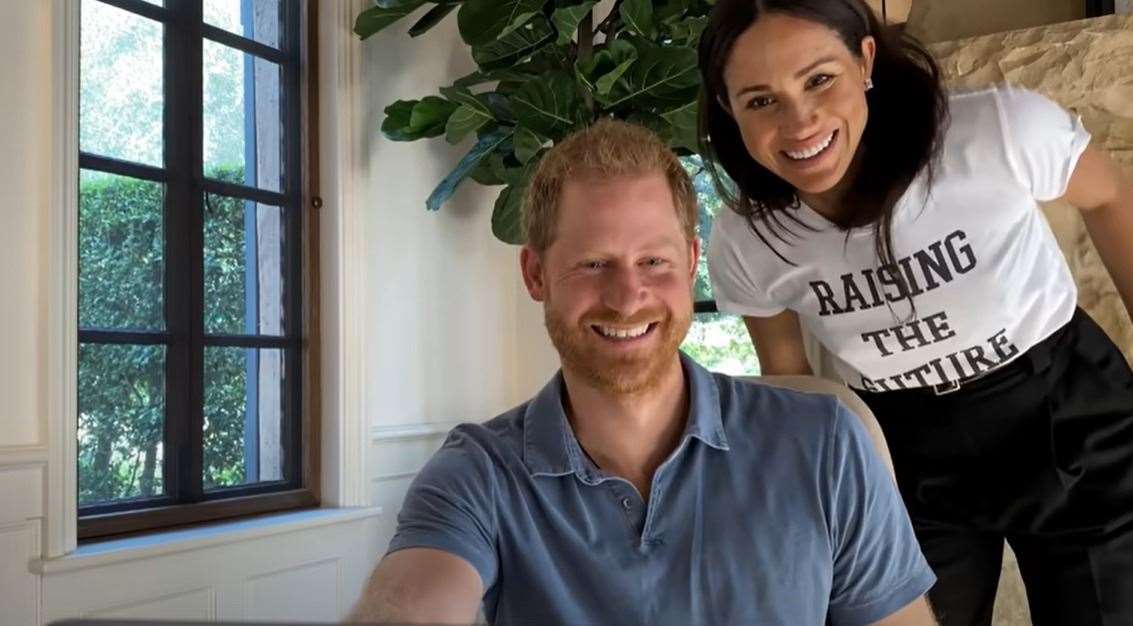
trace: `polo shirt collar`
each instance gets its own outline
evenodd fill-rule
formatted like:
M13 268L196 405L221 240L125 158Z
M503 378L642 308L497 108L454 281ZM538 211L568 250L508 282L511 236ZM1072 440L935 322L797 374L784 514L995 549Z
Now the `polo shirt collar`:
M524 461L533 476L562 476L574 473L584 480L593 480L595 471L579 445L563 409L564 380L560 370L528 404L524 413ZM718 388L713 379L713 375L684 354L680 353L681 364L689 384L689 416L680 446L690 438L696 438L714 448L725 451L729 449L723 427Z

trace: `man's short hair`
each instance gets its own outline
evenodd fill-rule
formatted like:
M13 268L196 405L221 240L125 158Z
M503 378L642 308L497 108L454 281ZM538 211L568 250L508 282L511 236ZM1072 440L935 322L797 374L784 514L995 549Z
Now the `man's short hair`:
M530 182L525 199L523 214L527 245L539 252L545 251L555 241L562 188L571 177L641 175L657 172L663 173L669 184L680 223L686 238L690 242L695 238L698 219L697 197L690 178L677 157L655 133L643 127L618 120L605 118L571 135L551 149L540 162Z

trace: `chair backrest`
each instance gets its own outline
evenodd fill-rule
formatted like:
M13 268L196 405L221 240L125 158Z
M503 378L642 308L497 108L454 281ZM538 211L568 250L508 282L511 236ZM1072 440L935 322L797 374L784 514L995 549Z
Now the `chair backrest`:
M854 413L858 416L870 436L879 455L892 474L893 470L891 457L881 428L871 410L854 391L845 385L815 376L793 375L779 375L777 376L742 377L740 380L806 392L830 394L837 397Z

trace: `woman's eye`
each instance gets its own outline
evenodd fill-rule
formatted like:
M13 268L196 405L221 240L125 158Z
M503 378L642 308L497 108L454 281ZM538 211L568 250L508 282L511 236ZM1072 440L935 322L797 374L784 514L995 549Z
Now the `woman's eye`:
M769 96L757 96L749 101L748 106L749 109L761 109L771 105L775 101Z
M808 88L815 88L826 84L832 81L834 77L828 74L817 74L811 78L808 82Z

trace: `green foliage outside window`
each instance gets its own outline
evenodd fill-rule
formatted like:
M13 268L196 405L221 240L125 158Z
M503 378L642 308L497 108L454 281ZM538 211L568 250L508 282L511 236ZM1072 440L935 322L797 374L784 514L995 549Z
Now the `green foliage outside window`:
M82 344L79 353L79 505L161 495L162 444L165 421L165 346ZM81 324L84 328L161 330L165 323L161 295L163 291L163 237L178 234L162 232L162 185L144 181L85 173L80 189L79 253L80 257L79 307ZM244 483L244 422L246 411L246 352L239 348L206 351L205 450L204 482L206 486ZM211 197L206 210L206 293L210 293L209 315L221 320L243 319L245 280L244 202L236 199ZM219 171L221 180L243 182L243 171L237 167Z

